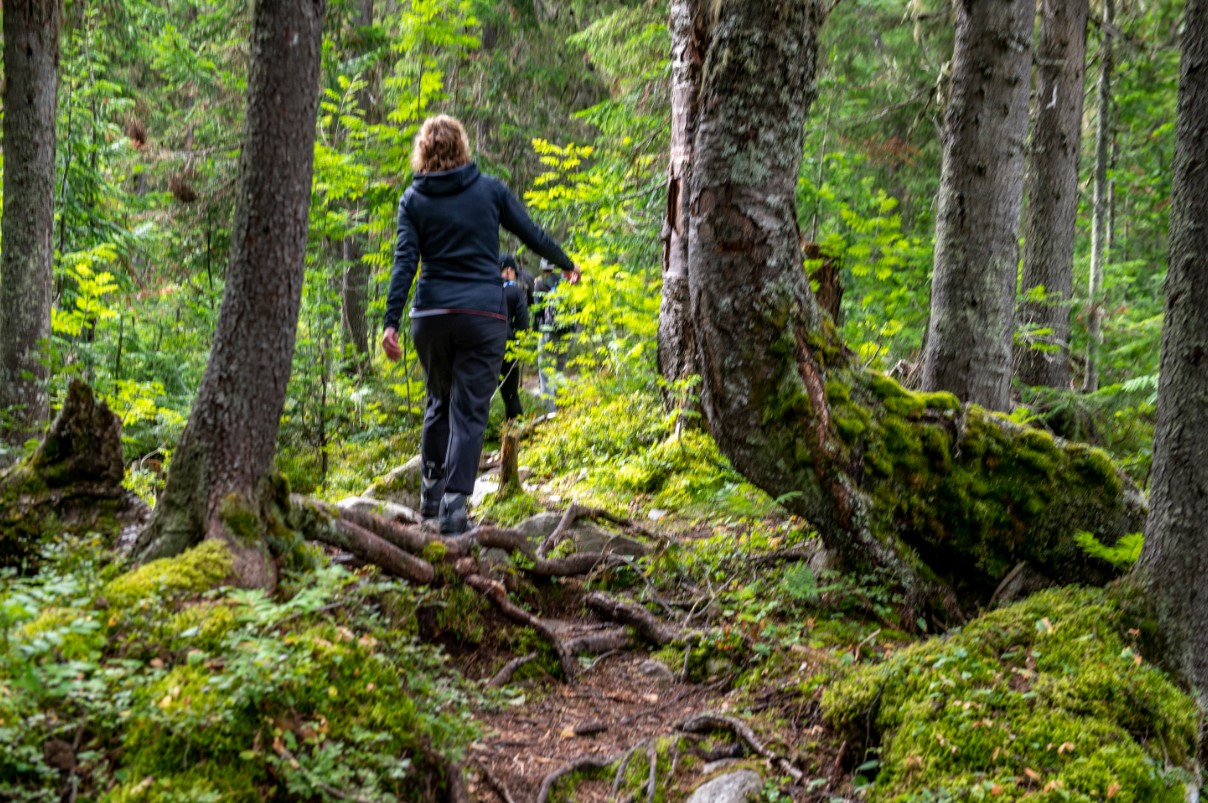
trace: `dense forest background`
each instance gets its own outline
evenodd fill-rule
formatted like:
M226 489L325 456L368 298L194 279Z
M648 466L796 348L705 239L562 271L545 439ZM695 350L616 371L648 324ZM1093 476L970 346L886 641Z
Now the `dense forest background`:
M120 553L135 535L93 522L66 539L71 522L50 521L33 558L0 578L0 795L26 800L512 800L683 799L699 784L684 775L715 757L746 757L761 800L1180 800L1200 783L1201 704L1155 665L1163 639L1131 593L1059 587L986 615L918 598L883 566L843 572L788 494L774 499L727 459L703 423L701 377L671 377L659 344L675 122L673 40L667 2L632 0L329 0L323 22L319 100L301 312L275 457L276 495L310 513L357 494L389 499L401 465L417 452L424 409L423 375L402 326L403 360L388 363L377 344L391 265L398 197L410 182L411 139L426 116L446 112L464 121L478 165L504 180L582 268L585 281L558 291L559 316L576 324L552 419L536 391L537 332L523 335L516 350L527 372L518 492L478 496L475 517L502 530L547 517L540 553L516 549L498 584L454 568L459 548L423 542L414 550L438 569L421 581L302 543L283 527L262 532L282 570L275 592L215 589L232 567L214 542L132 571ZM70 402L80 379L120 417L125 487L154 508L205 373L231 266L252 48L253 5L239 0L67 0L62 4L54 180L52 332L44 350L52 409ZM1090 444L1079 470L1117 496L1151 484L1186 3L1179 0L1092 0L1089 13L1070 297L1020 279L1014 301L1010 400L988 429L1041 433L1023 457L1039 464L1066 440ZM946 113L952 93L958 3L941 0L831 0L818 33L817 92L806 122L795 193L802 266L855 366L824 388L837 414L862 415L840 385L864 368L902 383L870 386L907 418L936 402L922 394L937 247ZM637 658L610 673L590 671L631 640L575 658L546 620L581 617L584 606L627 624L672 679L651 698ZM546 550L577 518L594 518L657 544L551 581ZM579 724L556 731L549 683L575 679L613 701L596 758L576 760ZM1119 576L1142 551L1139 532L1107 544L1081 531L1077 556ZM521 773L511 759L474 757L484 732L555 763ZM597 590L631 596L680 627L670 636L629 610L572 595ZM1060 386L1030 384L1025 367L1040 360L1069 369ZM0 442L0 465L40 459L31 440ZM1069 313L1068 342L1027 311L1045 308ZM666 714L641 740L624 741L640 709ZM486 448L498 450L508 437L496 399ZM1003 520L970 491L968 521ZM1008 582L969 595L991 608ZM887 420L872 428L886 448L898 433ZM1028 105L1031 120L1045 107L1034 79ZM536 274L537 257L520 249L521 263Z

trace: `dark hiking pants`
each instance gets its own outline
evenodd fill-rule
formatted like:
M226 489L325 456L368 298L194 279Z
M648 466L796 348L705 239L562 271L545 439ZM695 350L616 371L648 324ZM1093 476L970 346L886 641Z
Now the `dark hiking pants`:
M510 420L519 417L523 412L519 391L521 375L521 369L519 361L513 360L504 360L501 367L502 377L500 388L501 397L504 403L506 419Z
M427 402L421 446L425 477L444 480L446 493L472 494L475 483L491 399L496 387L506 343L507 325L504 320L469 314L450 313L412 319L412 333L418 356L426 374Z

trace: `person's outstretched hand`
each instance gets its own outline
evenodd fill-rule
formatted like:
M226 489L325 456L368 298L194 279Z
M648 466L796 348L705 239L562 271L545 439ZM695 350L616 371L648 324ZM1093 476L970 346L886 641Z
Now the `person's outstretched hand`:
M580 271L577 266L573 266L571 270L564 270L562 273L564 279L571 284L576 284L580 281L581 275Z
M392 361L397 361L401 355L401 349L398 342L397 331L394 327L387 327L384 331L382 339L382 343L383 349L387 358Z

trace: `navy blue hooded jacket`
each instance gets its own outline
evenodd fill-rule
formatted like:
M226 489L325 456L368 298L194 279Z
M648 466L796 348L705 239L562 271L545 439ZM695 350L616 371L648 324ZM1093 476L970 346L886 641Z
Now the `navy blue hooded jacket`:
M499 179L481 173L474 162L449 171L416 175L399 202L395 255L386 307L385 326L397 329L421 256L424 264L415 290L412 317L453 312L467 312L503 318L506 314L499 268L499 226L514 234L533 251L567 271L574 265L557 243L531 220L523 206Z

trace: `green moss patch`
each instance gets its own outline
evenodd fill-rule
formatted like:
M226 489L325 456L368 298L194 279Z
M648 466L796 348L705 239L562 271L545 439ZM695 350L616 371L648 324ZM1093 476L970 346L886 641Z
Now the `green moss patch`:
M218 541L206 541L176 557L155 560L121 576L106 585L102 595L112 606L127 607L148 599L171 592L202 592L218 585L230 574L232 558L226 546Z
M860 669L830 686L823 697L824 716L855 743L880 742L880 769L870 800L901 801L979 800L1181 802L1194 760L1201 715L1196 703L1135 652L1134 635L1116 601L1103 590L1067 588L1040 593L1019 604L984 615L959 632L902 649L881 664Z

